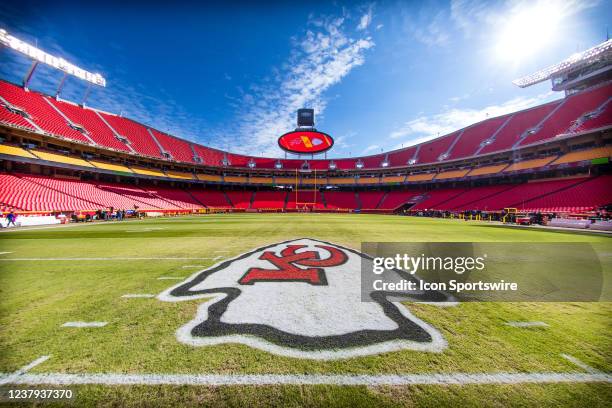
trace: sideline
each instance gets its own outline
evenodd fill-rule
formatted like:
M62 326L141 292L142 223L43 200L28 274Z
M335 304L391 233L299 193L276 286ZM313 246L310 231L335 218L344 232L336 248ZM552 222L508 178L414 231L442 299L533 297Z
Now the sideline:
M540 373L475 373L384 375L343 375L301 374L223 375L153 374L77 374L55 373L8 375L0 374L0 383L36 385L42 384L63 385L95 384L100 385L205 385L216 386L239 385L346 385L353 386L362 385L373 386L396 385L449 385L547 383L588 383L595 382L612 383L612 376L604 373L564 373L542 372Z

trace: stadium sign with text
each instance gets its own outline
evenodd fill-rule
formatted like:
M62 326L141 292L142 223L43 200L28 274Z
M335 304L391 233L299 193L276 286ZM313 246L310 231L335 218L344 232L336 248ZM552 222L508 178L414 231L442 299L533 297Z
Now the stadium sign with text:
M315 154L322 153L330 149L334 143L333 138L327 134L313 130L298 130L286 133L279 137L278 142L280 148L287 152L298 154Z
M92 73L81 68L69 62L62 58L51 55L34 46L11 35L5 29L0 29L0 44L20 53L37 62L42 63L93 84L104 87L106 86L106 81L104 77L98 73Z

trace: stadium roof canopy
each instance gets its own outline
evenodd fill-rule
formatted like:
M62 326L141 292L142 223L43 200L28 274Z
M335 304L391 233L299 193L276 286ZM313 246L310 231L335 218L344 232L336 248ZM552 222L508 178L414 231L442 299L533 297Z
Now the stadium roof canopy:
M565 73L577 70L600 61L608 60L612 60L612 40L608 40L581 53L576 53L559 63L526 76L513 81L513 84L523 88L551 79Z

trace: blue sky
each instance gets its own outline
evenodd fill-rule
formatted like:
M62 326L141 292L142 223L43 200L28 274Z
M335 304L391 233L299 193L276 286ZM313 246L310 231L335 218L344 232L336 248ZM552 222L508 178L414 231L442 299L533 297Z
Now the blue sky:
M275 139L295 126L295 111L300 107L314 107L317 114L317 128L334 136L337 142L329 157L373 154L426 140L486 118L535 105L563 96L552 92L548 82L524 90L512 85L511 80L562 60L573 53L604 41L612 3L601 0L522 0L487 2L464 0L421 2L243 2L208 5L202 3L142 2L52 2L6 1L0 4L0 27L44 50L106 77L107 88L93 88L88 105L122 114L178 136L215 147L256 155L282 156ZM0 77L19 83L30 63L10 50L0 50ZM40 66L30 88L53 94L62 73ZM69 78L61 97L80 102L86 85L75 78Z

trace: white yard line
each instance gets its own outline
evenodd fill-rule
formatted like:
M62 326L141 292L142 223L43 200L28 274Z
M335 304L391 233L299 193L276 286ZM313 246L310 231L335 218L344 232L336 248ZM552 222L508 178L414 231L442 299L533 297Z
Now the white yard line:
M161 227L159 228L146 228L140 229L126 230L124 231L130 233L135 232L149 232L154 231L167 229L165 227Z
M540 327L550 327L547 323L539 321L514 321L510 322L506 322L506 325L519 328Z
M57 224L42 226L28 226L13 228L6 228L0 229L0 233L8 233L12 232L37 230L59 228L66 228L83 227L101 225L118 225L117 222L111 222L100 221L96 222L79 223L63 224ZM129 219L127 220L121 221L121 223L132 222L137 222L141 220L135 219Z
M44 355L35 360L23 367L12 373L0 375L0 384L12 383L20 376L24 374L36 366L44 362L51 357L48 355Z
M603 374L602 372L588 365L575 357L572 356L567 354L561 354L562 357L591 374Z
M396 385L443 385L496 384L547 383L576 383L597 382L612 383L612 376L603 373L589 374L543 372L539 373L474 373L426 374L389 375L362 375L280 374L242 375L238 374L219 375L209 374L122 374L118 373L90 374L69 374L61 373L27 374L9 377L0 373L0 382L16 384L24 384L35 385L40 384L63 385L88 384L115 385L158 385L162 384L177 385L209 385L213 386L236 385L363 385L373 386Z
M216 261L219 260L224 259L224 257L222 256L217 256L213 258L212 259Z
M126 295L122 295L121 298L152 298L156 296L153 294L124 294Z
M181 267L185 269L190 268L203 268L206 266L202 265L185 265Z
M73 327L77 328L96 327L102 327L106 326L109 322L91 322L75 321L73 322L67 322L61 325L61 327Z
M149 260L215 260L218 258L204 257L92 257L88 258L0 258L0 261L121 261L126 260L126 261Z
M4 251L6 252L0 252L0 255L10 254L14 252L8 252Z
M183 277L158 277L157 280L181 280L186 279Z

